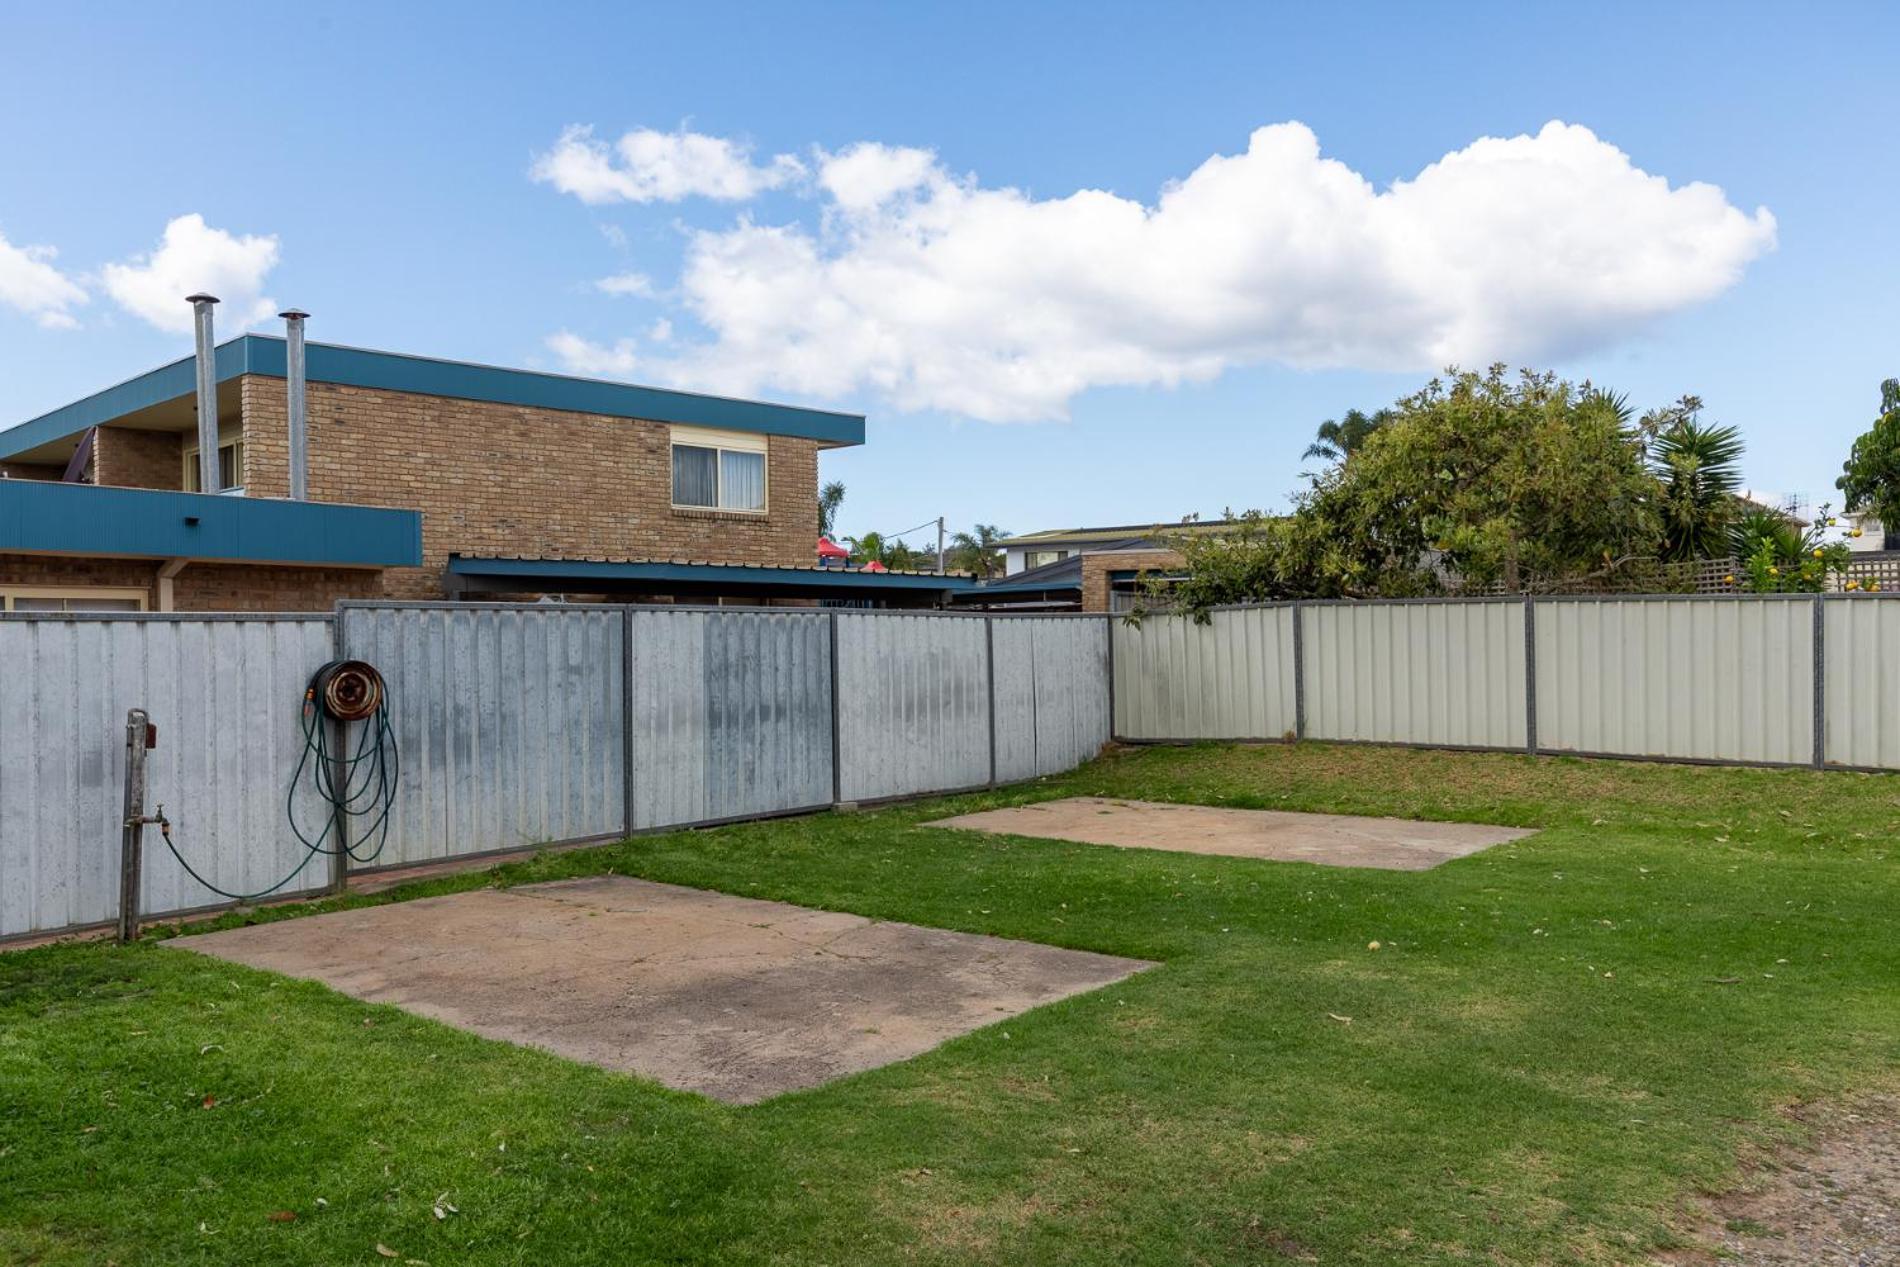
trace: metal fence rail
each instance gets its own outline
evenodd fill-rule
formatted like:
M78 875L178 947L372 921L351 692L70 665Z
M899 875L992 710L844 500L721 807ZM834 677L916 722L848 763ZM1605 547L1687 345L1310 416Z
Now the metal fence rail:
M1138 627L1117 620L1112 629L1113 648L1115 735L1132 740L1273 739L1293 736L1298 726L1298 685L1295 608L1289 604L1215 610L1205 626L1175 615L1151 615Z

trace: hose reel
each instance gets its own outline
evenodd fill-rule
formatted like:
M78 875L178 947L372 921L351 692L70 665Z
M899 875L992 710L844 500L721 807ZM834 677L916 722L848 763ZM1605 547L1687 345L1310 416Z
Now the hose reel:
M306 686L299 715L303 746L285 796L285 814L292 833L307 852L287 875L265 890L240 894L218 887L193 868L177 848L162 810L154 817L173 856L189 875L214 894L241 902L255 901L285 888L320 854L333 859L332 884L339 890L349 864L368 865L384 852L399 775L399 749L389 720L386 682L375 667L362 660L337 660L318 667ZM322 828L310 833L299 819L298 793L307 781L325 813Z

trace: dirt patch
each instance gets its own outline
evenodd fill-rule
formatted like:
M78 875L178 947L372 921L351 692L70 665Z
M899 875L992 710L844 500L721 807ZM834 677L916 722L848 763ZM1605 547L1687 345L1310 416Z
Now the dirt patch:
M1743 1189L1711 1200L1697 1238L1716 1247L1715 1252L1695 1251L1667 1260L1685 1267L1724 1264L1740 1267L1865 1267L1900 1264L1900 1099L1885 1096L1848 1109L1807 1105L1794 1115L1816 1131L1807 1148L1783 1150L1754 1165Z
M463 1028L737 1103L750 1103L914 1056L951 1038L1038 1006L1122 979L1151 965L1141 961L870 919L611 876L450 895L180 938L167 945L315 980L358 998L394 1005Z
M1533 834L1530 830L1490 825L1215 807L1093 797L1074 797L952 817L927 825L1115 846L1393 870L1425 870L1451 859Z

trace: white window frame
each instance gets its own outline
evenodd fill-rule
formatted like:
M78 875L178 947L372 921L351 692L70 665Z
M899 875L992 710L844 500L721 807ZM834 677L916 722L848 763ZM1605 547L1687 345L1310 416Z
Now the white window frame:
M666 474L669 482L669 503L674 510L704 514L721 514L763 517L769 513L771 501L771 481L768 437L758 434L676 425L671 427ZM718 504L707 506L682 504L675 501L673 449L680 446L759 455L764 459L763 504L756 508L733 508ZM723 462L715 457L715 503L724 502Z
M1047 566L1072 558L1073 551L1066 549L1026 549L1023 556L1025 565L1024 570L1035 567ZM1031 561L1042 555L1054 556L1038 562Z
M136 601L136 610L142 612L149 609L149 591L144 588L97 586L0 586L0 612L16 611L15 600L23 598L94 598Z
M240 427L220 431L218 446L221 455L226 448L235 448L234 466L238 479L237 484L217 490L220 495L244 495L246 483L244 435ZM190 486L198 476L199 445L194 432L185 443L182 456L181 491L197 491Z

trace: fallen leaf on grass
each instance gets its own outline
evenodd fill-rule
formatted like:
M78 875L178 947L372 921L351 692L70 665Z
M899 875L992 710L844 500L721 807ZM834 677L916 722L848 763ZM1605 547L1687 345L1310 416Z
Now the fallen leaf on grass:
M208 1110L216 1106L217 1100L214 1094L206 1094L201 1101L201 1108Z
M1348 1026L1352 1024L1352 1017L1328 1012L1327 1015L1330 1019Z
M383 1244L379 1242L375 1246L375 1251L379 1256L392 1259L400 1257L399 1253Z
M266 1215L267 1221L278 1223L290 1223L295 1221L297 1217L295 1211L285 1210L278 1210Z

